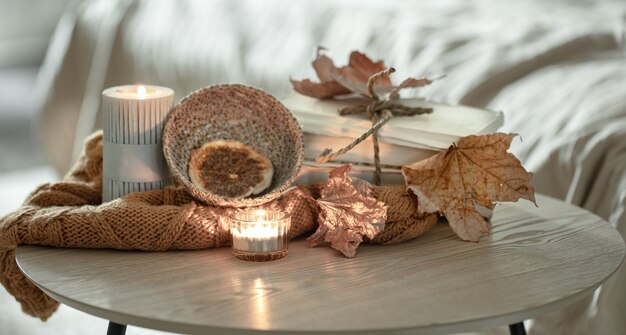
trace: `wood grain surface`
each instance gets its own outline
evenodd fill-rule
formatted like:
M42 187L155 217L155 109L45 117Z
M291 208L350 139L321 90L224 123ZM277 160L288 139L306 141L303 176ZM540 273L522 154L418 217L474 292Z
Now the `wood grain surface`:
M492 326L517 322L563 307L590 293L619 267L624 257L624 242L621 236L603 220L586 211L540 195L537 208L527 202L497 205L492 222L492 234L475 243L463 242L456 238L446 223L440 223L431 232L413 241L391 246L361 245L354 259L348 259L329 247L308 248L302 239L292 242L290 254L282 260L266 263L252 263L234 259L229 248L195 251L143 252L25 247L18 247L17 258L21 270L42 289L61 302L88 313L122 323L176 332L206 334L250 334L265 331L272 333L437 334L484 329Z

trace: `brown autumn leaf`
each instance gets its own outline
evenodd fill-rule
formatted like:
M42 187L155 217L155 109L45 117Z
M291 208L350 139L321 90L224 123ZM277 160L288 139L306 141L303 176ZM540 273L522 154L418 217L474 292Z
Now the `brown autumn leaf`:
M328 99L333 97L337 95L342 95L351 93L351 91L342 86L335 81L316 83L308 79L300 81L291 80L294 90L300 94L308 96L319 99Z
M369 95L367 83L371 76L379 72L383 71L387 68L382 60L374 62L364 54L354 50L350 55L348 65L336 70L332 72L332 78L340 84L355 93L367 96ZM385 94L393 89L389 76L385 75L375 82L374 89L378 94Z
M337 69L332 60L328 57L322 54L318 54L317 58L311 63L317 75L321 82L329 82L333 80L332 73Z
M328 57L319 53L318 55L312 64L321 83L315 83L308 79L303 80L301 81L291 80L294 90L304 95L320 99L332 98L334 96L348 94L352 92L333 79L333 74L337 69L332 60Z
M461 138L456 145L450 146L447 150L429 158L410 165L404 166L402 170L407 186L418 197L418 210L426 213L440 212L445 216L454 232L462 239L468 241L477 241L489 231L486 221L477 210L477 205L493 209L496 201L516 201L522 197L535 203L534 188L529 184L532 174L526 171L516 157L507 151L515 134L496 133L488 135L474 135Z
M299 80L290 80L295 91L304 95L320 99L331 98L335 96L356 93L361 95L368 96L367 82L371 76L386 69L387 68L382 60L375 62L361 52L354 51L349 55L349 60L347 65L340 68L336 67L331 59L319 52L312 64L320 81L319 83L314 82L309 79ZM432 82L427 79L420 79L408 78L397 86L392 85L390 78L386 75L377 80L374 85L374 91L380 95L391 93L390 97L395 98L399 90L404 88L424 86Z
M321 196L317 201L320 210L318 218L319 225L317 231L307 239L311 246L316 246L328 241L333 248L341 252L347 257L354 257L357 248L365 237L372 239L384 229L387 216L387 207L384 202L377 200L366 182L358 179L352 180L349 176L351 165L345 165L330 171L327 183L321 190Z
M425 78L419 79L411 78L407 78L400 84L392 89L389 94L390 98L397 98L400 90L406 88L420 87L430 85L432 82L432 80Z

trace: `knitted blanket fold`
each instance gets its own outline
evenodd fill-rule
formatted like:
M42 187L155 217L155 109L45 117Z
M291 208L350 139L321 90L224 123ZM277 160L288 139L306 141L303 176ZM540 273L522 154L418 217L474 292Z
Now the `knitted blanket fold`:
M85 140L84 152L67 175L58 183L42 185L29 195L21 208L0 219L0 281L21 305L24 312L45 321L57 308L59 304L39 289L22 274L15 261L15 248L19 245L38 245L58 247L103 248L131 250L162 251L172 249L201 249L230 246L230 238L227 217L237 209L206 205L198 202L180 185L171 185L159 190L132 193L107 203L101 204L102 180L102 132L96 132ZM386 228L370 242L384 244L401 242L421 235L430 229L437 221L434 215L423 216L417 212L415 203L406 193L403 186L372 188L373 196L389 204ZM313 231L317 226L318 209L315 200L319 195L319 185L298 186L276 200L260 207L284 210L292 214L291 238Z

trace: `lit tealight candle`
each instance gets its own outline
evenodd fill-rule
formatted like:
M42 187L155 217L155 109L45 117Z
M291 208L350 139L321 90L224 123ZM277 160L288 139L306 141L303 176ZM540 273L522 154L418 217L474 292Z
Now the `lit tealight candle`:
M103 124L103 186L102 201L106 202L132 192L143 191L161 188L169 183L171 179L162 151L161 139L164 122L173 103L174 93L170 88L150 85L127 85L108 88L102 92Z
M291 222L289 215L283 212L274 210L243 210L234 214L231 220L232 247L234 256L239 259L250 261L268 261L280 259L287 255L289 239L288 234Z

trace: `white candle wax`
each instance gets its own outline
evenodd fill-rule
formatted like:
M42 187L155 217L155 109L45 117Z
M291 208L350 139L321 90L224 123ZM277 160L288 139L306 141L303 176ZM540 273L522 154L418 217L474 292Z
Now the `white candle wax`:
M170 182L171 178L162 151L161 137L164 122L173 102L174 92L168 88L150 85L125 85L106 89L102 94L103 122L103 192L102 197L104 202L120 197L128 193L161 188Z
M269 252L279 250L279 241L282 236L279 231L279 225L265 222L255 222L246 227L242 227L232 230L233 238L233 245L235 249L256 252Z
M257 211L245 211L237 213L231 220L232 247L236 257L248 260L271 260L269 259L263 259L262 255L266 254L269 255L282 254L274 259L282 258L287 253L288 243L288 233L290 226L290 217L284 213L276 211L255 210Z

